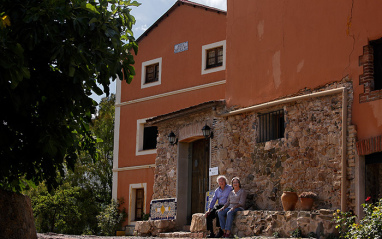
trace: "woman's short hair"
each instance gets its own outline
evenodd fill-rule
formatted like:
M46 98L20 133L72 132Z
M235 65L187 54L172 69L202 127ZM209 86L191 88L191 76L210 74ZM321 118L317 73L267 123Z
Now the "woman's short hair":
M231 185L233 185L233 181L236 180L237 180L239 184L239 188L241 188L241 183L239 177L233 177L231 181Z
M226 186L228 184L228 180L227 179L224 175L221 175L217 177L217 184L219 180L219 179L223 178L225 180Z

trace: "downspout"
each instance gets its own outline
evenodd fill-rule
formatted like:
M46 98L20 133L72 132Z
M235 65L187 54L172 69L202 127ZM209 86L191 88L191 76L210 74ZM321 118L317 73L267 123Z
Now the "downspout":
M341 175L342 173L341 182L341 211L347 211L346 193L347 189L347 162L346 158L347 148L347 98L347 92L346 88L343 88L342 96L342 145L341 166Z
M342 143L341 166L341 203L340 201L342 211L347 211L346 196L346 187L347 189L346 177L347 163L346 165L347 140L346 135L347 137L347 91L345 87L339 87L341 88L332 89L324 91L312 93L310 94L292 97L286 98L265 103L248 107L246 108L236 110L226 113L219 115L222 117L226 117L247 112L254 111L275 106L278 105L296 101L303 100L320 97L333 94L342 93Z

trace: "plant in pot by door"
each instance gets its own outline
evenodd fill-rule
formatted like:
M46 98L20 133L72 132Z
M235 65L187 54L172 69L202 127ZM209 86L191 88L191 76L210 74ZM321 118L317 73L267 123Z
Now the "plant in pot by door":
M283 192L281 199L284 211L294 211L297 203L298 201L298 196L294 188L286 188Z
M299 195L299 196L301 204L301 209L304 211L310 211L312 209L313 203L315 199L316 197L317 199L317 194L316 194L313 192L304 192Z

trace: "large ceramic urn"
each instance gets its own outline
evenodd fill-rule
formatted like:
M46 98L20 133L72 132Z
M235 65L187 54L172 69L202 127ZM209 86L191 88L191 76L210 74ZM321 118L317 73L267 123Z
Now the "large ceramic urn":
M284 211L294 211L297 203L298 201L298 196L296 192L286 191L284 191L281 197L281 199Z

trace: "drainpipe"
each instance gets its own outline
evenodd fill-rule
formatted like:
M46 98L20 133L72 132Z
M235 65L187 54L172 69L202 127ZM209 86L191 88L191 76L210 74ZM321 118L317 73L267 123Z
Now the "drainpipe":
M347 186L346 179L346 172L347 166L346 162L347 142L347 91L345 87L339 87L341 88L332 89L324 91L298 96L286 98L265 103L248 107L246 108L236 110L226 113L219 115L222 117L226 117L247 112L254 111L275 106L278 105L293 102L300 100L304 100L309 99L335 94L342 93L342 143L341 166L341 211L347 211L346 196L346 190Z
M342 97L342 143L341 172L342 175L341 180L341 211L347 211L346 193L347 185L347 162L346 158L347 148L347 97L347 92L346 88L343 88Z

